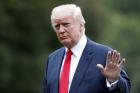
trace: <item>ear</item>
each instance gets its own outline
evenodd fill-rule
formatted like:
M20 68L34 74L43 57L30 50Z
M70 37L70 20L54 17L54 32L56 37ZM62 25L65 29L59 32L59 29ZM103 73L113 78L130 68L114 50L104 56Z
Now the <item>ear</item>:
M82 22L80 25L80 31L83 31L84 27L84 24Z

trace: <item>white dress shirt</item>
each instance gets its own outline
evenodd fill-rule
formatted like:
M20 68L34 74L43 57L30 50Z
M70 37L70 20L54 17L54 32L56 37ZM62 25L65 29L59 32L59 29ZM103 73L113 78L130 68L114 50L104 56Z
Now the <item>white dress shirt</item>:
M73 77L75 73L77 67L82 54L87 42L87 39L85 35L83 35L78 43L72 48L71 49L72 53L73 53L71 57L70 71L69 80L68 90L69 90L73 79ZM115 83L111 84L106 80L107 88L108 86L111 91L112 89L112 85L115 85L113 84ZM63 61L61 69L61 71L64 64L64 61L66 57L66 56L65 54ZM66 50L67 52L67 47ZM115 84L117 83L116 81Z

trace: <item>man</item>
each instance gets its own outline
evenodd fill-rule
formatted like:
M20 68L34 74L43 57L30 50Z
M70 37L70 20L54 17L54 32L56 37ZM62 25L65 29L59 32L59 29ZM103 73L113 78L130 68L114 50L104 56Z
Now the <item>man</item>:
M96 43L87 38L85 34L85 21L82 15L81 10L79 7L73 4L68 4L66 5L61 5L57 7L56 7L52 10L51 19L52 25L55 32L60 42L64 47L61 48L55 51L51 54L48 56L47 63L45 70L44 85L44 93L130 93L130 81L126 73L122 68L122 66L125 60L124 58L121 58L120 53L119 53L115 50L113 50L107 46Z

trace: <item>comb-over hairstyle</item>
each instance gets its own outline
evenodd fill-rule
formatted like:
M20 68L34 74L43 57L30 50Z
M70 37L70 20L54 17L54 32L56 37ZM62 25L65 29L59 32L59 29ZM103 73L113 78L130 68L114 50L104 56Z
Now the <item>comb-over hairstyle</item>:
M57 17L59 16L57 15L64 16L68 14L72 15L75 20L79 22L83 22L81 23L85 24L85 20L82 14L81 9L80 7L74 4L64 4L66 5L61 5L56 7L52 10L51 17L51 22L52 20L53 19ZM66 12L63 12L64 11Z

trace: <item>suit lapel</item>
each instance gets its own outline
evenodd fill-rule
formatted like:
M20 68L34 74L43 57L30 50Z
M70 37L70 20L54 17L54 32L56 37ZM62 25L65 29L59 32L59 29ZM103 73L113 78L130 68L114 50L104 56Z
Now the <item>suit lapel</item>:
M76 91L78 90L78 86L79 86L82 79L91 61L89 60L91 60L93 56L93 52L92 51L90 51L94 49L91 49L90 44L90 40L88 40L85 48L80 59L79 63L74 76L72 82L69 93L78 93Z
M55 81L53 85L54 85L52 90L53 92L54 93L58 93L59 79L59 77L61 66L63 59L65 51L65 48L63 48L59 53L55 59L55 66L54 67L56 68L52 68L54 73L53 72L52 78L54 78L54 82Z

